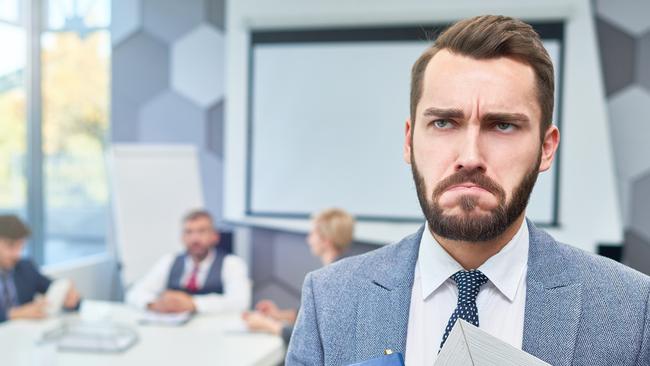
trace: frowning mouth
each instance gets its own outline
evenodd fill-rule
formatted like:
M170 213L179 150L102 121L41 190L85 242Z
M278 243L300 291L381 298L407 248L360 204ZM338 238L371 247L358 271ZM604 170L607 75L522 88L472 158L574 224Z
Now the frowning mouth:
M499 185L481 172L477 170L460 170L439 182L433 193L434 200L438 199L442 194L447 193L458 195L482 195L489 192L503 202L505 199L505 193Z
M490 192L489 190L477 184L473 183L463 183L459 184L453 185L446 189L446 191L477 191L475 192L483 191Z

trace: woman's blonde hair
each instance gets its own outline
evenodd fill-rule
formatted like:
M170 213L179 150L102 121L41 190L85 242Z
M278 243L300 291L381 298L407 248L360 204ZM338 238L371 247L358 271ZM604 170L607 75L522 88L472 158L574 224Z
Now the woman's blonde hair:
M353 216L344 210L337 208L329 208L312 215L312 219L316 230L320 236L327 240L331 241L338 250L343 251L348 248L353 239L355 220Z

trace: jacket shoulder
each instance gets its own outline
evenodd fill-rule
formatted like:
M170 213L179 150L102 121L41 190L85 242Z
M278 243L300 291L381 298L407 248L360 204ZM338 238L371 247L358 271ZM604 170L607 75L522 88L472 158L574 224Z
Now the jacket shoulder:
M14 268L15 273L26 274L35 273L39 273L38 267L36 265L32 260L28 259L22 259L17 262L17 263Z
M408 281L412 274L415 264L423 227L418 231L395 243L379 247L366 253L345 258L312 272L308 275L315 289L339 288L350 281L380 280L389 283Z
M558 246L563 256L573 263L575 271L583 284L590 287L596 287L605 294L610 294L616 296L628 296L632 294L640 295L647 300L650 290L650 276L644 274L638 271L613 260L563 243L558 243Z
M646 298L650 289L650 277L611 259L557 241L547 232L536 228L533 224L529 223L530 238L529 261L529 278L532 275L548 284L578 282L590 289L596 287L603 292L603 296L617 296L624 292L640 294L645 293Z

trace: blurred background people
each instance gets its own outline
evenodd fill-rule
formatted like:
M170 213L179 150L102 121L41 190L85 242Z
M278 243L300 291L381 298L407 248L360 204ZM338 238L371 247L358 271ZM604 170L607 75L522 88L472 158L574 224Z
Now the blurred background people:
M322 265L326 266L341 258L352 242L355 222L354 217L342 209L330 208L319 212L313 215L311 229L307 237L307 242L313 255L320 258ZM290 338L297 315L297 309L281 309L272 301L267 298L258 302L255 307L255 311L243 313L243 318L249 330L269 333L282 336L285 344L289 343Z
M218 247L220 236L215 227L210 213L203 210L195 210L184 216L182 239L185 249L182 253L170 254L164 257L141 279L135 283L126 295L126 301L136 307L162 313L196 312L203 313L214 313L226 311L242 311L250 305L251 287L246 263L239 257L226 253Z
M47 316L47 304L46 299L37 295L46 293L52 281L47 277L40 273L31 260L22 258L26 240L30 234L29 228L17 217L13 215L0 215L0 322L15 319L41 319ZM72 284L66 293L63 307L67 310L76 310L80 303L80 295Z

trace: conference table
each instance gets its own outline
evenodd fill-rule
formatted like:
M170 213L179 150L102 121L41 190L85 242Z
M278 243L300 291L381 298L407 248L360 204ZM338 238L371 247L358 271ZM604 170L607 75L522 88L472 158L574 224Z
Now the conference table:
M280 337L246 331L238 313L214 315L196 315L188 322L182 325L141 325L142 312L127 305L119 303L101 302L86 300L84 305L86 309L92 308L95 313L101 313L102 321L123 325L135 330L138 340L132 347L120 353L99 353L58 351L53 344L44 344L39 341L45 332L55 329L65 322L77 321L89 317L82 306L81 314L70 313L43 320L19 320L6 322L0 325L0 364L15 366L91 366L116 365L125 366L136 365L141 366L234 365L269 366L281 363L284 356L284 346Z

